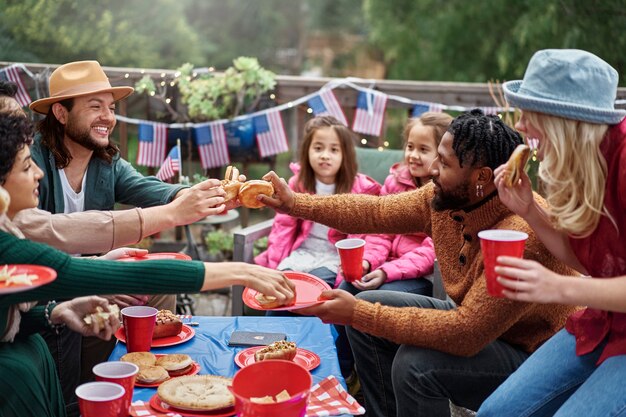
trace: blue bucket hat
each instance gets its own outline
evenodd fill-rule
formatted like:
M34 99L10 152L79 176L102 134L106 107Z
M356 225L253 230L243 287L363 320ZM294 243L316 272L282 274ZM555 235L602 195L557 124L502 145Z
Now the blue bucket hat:
M547 49L536 52L531 59L522 80L509 81L502 84L506 99L511 106L526 110L587 122L605 124L618 124L626 115L626 110L615 110L614 105L617 93L618 73L610 65L595 55L582 50L568 49Z

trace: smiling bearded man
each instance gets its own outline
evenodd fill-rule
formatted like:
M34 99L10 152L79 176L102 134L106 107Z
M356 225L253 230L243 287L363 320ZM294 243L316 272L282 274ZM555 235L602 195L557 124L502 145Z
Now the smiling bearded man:
M119 203L144 208L166 204L188 192L188 187L163 183L155 177L145 177L136 171L131 164L120 157L119 148L109 139L116 124L115 110L116 102L133 93L132 87L112 87L100 64L95 61L81 61L66 64L59 67L52 73L49 82L50 96L33 102L30 106L32 110L46 116L38 125L38 134L31 149L33 161L46 173L39 184L40 208L52 213L71 213L89 210L113 210L115 204ZM55 360L62 386L69 416L77 414L74 390L82 376L83 381L92 377L91 370L93 364L106 360L114 345L91 338L81 339L80 335L65 329L58 334L50 331L43 335ZM176 295L143 296L139 295L117 295L106 297L121 308L146 303L159 309L176 310Z

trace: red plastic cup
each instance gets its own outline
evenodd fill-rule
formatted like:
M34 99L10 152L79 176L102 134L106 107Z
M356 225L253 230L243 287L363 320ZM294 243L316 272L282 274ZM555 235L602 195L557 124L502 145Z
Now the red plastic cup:
M134 306L123 308L121 311L126 341L127 352L146 352L150 351L155 323L158 310L156 308L145 306Z
M128 417L128 409L124 409L123 405L125 390L121 385L109 382L90 382L77 387L75 391L78 398L80 412L82 417Z
M96 377L96 381L100 381L116 383L122 386L125 390L122 406L124 410L129 410L132 399L136 376L139 369L137 365L129 362L115 361L110 362L105 362L95 365L92 369L92 371Z
M240 417L304 417L312 383L311 375L305 368L291 361L281 360L267 360L259 362L255 362L238 371L233 378L232 387L229 387L235 398L235 412ZM291 395L290 399L279 403L260 404L250 401L251 397L275 396L284 389Z
M524 253L525 243L528 237L527 233L512 230L496 229L494 230L485 230L478 233L480 239L487 285L487 290L490 295L496 297L503 297L502 291L505 289L496 279L498 275L495 271L496 261L499 256L506 256L522 258Z
M348 239L344 239L336 242L335 246L340 257L344 279L348 282L353 282L361 279L363 272L363 268L362 266L365 242L363 239L352 238Z

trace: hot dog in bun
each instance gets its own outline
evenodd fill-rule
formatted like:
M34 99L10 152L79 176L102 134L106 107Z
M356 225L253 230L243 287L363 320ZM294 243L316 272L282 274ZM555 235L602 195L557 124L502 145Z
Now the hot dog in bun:
M530 156L530 148L526 145L520 143L515 149L507 162L506 168L509 173L505 180L505 185L508 187L512 187L516 185L521 177L523 171L528 160Z
M239 172L237 168L232 166L227 166L225 174L225 179L221 181L221 186L224 190L226 192L226 196L224 198L225 202L231 201L237 199L242 184L239 180Z
M255 352L255 361L261 361L270 359L274 359L293 360L297 353L297 348L295 342L282 341L277 341Z

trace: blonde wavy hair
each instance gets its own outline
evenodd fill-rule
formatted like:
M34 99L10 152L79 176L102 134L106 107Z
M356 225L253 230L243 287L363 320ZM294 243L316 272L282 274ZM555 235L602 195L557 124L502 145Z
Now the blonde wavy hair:
M543 133L543 160L539 167L539 177L544 182L547 200L550 206L550 213L555 226L575 237L586 237L594 231L601 217L605 215L615 224L614 220L604 205L604 200L607 176L607 163L600 151L599 147L607 132L609 126L605 124L596 124L528 111L524 111L524 115L530 124Z

